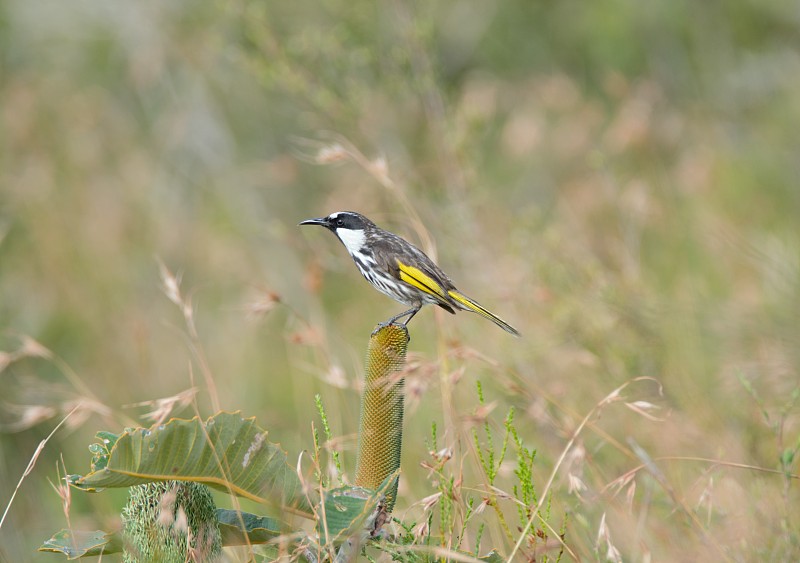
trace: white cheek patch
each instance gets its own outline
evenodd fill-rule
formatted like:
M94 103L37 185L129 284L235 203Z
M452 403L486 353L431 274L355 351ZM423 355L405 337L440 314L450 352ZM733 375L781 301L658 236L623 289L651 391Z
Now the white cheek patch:
M364 244L366 239L363 229L356 230L340 228L336 228L336 233L338 237L344 244L350 254L360 251Z

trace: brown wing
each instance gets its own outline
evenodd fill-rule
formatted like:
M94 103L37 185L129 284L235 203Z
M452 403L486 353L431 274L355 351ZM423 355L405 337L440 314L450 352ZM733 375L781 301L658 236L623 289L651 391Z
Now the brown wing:
M373 241L374 255L378 266L386 271L401 283L406 284L428 294L436 300L436 304L451 313L455 313L454 308L458 306L447 292L456 288L449 278L431 259L415 246L394 234L388 232L384 232Z

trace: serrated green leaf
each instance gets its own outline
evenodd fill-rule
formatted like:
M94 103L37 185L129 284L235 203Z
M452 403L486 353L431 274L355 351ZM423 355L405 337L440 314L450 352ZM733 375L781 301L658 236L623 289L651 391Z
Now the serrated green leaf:
M91 466L92 471L98 471L104 468L107 464L110 452L120 435L105 431L100 431L96 433L96 438L100 441L89 445L89 450L93 455Z
M189 420L174 419L155 429L129 429L119 436L110 452L104 467L74 481L74 486L87 490L96 490L100 488L127 487L155 481L170 480L195 481L260 502L277 505L282 509L310 517L310 508L295 470L288 464L286 454L279 446L266 440L267 433L256 424L254 418L244 418L238 413L221 412L204 422L197 417Z
M387 491L396 481L399 470L387 476L378 491L357 487L344 486L325 492L323 503L317 507L318 520L317 525L317 533L323 544L331 541L337 544L355 534L366 532L371 532L380 528L388 517L385 501Z
M373 533L382 527L388 517L386 498L387 493L395 487L400 472L399 468L387 476L376 491L360 487L345 486L324 492L323 504L317 506L317 533L323 544L328 543L328 537L335 545L355 534L368 532Z
M107 431L98 431L95 436L108 447L106 448L110 449L113 447L120 435Z
M94 455L102 455L106 453L107 453L106 447L102 445L97 443L94 443L89 445L89 451Z
M245 545L249 543L253 545L266 543L280 536L284 527L278 520L264 516L259 516L249 513L225 509L217 509L216 513L222 538L223 546Z
M342 487L324 492L324 502L319 513L319 520L317 524L317 530L322 543L328 543L327 537L336 544L363 529L367 518L373 513L377 505L378 497L374 491L358 487Z
M121 552L123 544L120 536L116 533L107 533L101 530L91 531L74 531L67 529L62 529L37 549L43 552L51 552L62 553L70 559L108 554Z

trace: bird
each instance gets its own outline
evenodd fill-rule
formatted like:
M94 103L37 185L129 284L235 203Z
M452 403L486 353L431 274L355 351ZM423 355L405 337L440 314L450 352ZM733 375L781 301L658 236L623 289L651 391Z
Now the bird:
M380 228L364 215L353 211L338 211L324 217L303 220L298 225L315 225L324 227L334 233L346 248L360 272L373 287L382 293L410 307L381 325L391 325L404 318L402 325L406 326L423 306L429 304L437 305L452 314L459 310L471 311L491 321L514 336L521 336L518 330L457 289L451 279L419 248L395 234Z

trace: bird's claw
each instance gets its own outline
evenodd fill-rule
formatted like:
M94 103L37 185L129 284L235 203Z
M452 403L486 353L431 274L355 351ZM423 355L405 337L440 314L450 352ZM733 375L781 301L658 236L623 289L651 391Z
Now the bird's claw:
M379 322L376 326L376 328L372 331L371 336L375 336L379 332L384 329L393 326L403 328L407 330L406 323L399 323L393 320L385 322Z

